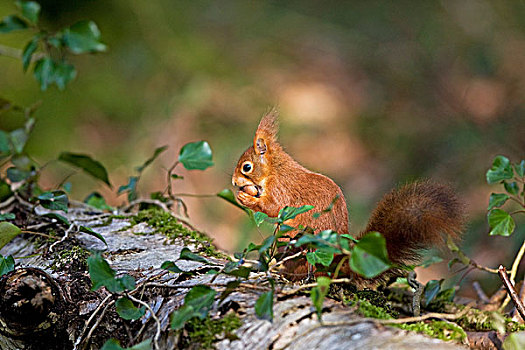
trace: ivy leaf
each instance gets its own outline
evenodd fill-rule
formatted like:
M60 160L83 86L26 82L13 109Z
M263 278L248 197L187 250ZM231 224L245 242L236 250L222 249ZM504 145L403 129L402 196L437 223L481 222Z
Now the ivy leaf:
M236 201L233 192L229 189L224 189L218 193L217 192L217 196L225 200L241 209L246 210L246 208L245 208Z
M162 153L169 147L167 146L163 146L156 148L153 155L148 159L140 166L135 169L140 173L147 167Z
M192 252L191 251L191 250L185 247L182 250L179 257L179 260L188 260L200 262L207 264L209 264L208 260L202 256L199 255Z
M59 89L60 90L64 90L67 84L75 78L77 73L74 66L65 62L56 62L54 69L54 81Z
M234 292L236 289L240 284L241 283L240 280L236 280L227 283L226 288L221 294L219 300L219 304L220 304L225 300L227 296Z
M502 206L510 197L506 194L502 193L492 193L490 196L488 209L486 209L490 211L494 208Z
M28 27L25 21L24 21L19 17L15 15L12 15L4 17L0 23L0 33L8 33L12 31L25 29Z
M130 176L129 179L128 184L120 186L117 192L119 194L123 193L124 192L128 192L128 201L131 202L137 198L137 184L139 177L134 176Z
M148 339L144 341L129 348L122 348L118 340L112 338L108 340L107 340L102 347L101 350L151 350L151 346L152 340Z
M14 167L11 167L6 170L6 175L9 180L14 183L23 181L27 179L32 175L32 171L28 171L20 170Z
M255 212L253 216L253 218L257 227L261 227L260 226L268 217L268 215L262 212Z
M102 210L106 210L110 211L114 209L114 208L108 205L105 200L103 196L98 192L93 192L87 196L84 200L84 204L85 203L95 208Z
M513 232L515 228L515 223L513 218L506 211L499 209L492 209L488 214L488 222L491 229L489 235L510 236Z
M187 170L204 170L214 165L212 158L212 153L211 149L209 145L206 141L197 141L199 142L188 143L181 148L179 155L179 160Z
M440 280L431 280L426 283L424 290L424 302L423 306L426 307L434 300L441 290L441 286L444 280L442 279Z
M7 157L11 152L10 153L9 140L9 134L2 130L0 130L0 159L3 158Z
M258 298L255 304L255 312L258 318L261 319L267 320L271 322L273 319L273 291L269 291L261 294Z
M3 247L21 233L21 229L15 225L11 223L7 222L0 222L0 249Z
M22 55L23 71L25 72L29 66L31 62L32 56L37 49L38 47L38 43L40 38L39 36L35 36L32 40L27 43L23 50Z
M487 183L492 184L498 183L504 180L512 179L513 175L513 170L511 165L509 159L505 157L500 155L494 159L492 167L487 171L486 175Z
M79 21L65 30L63 36L63 41L72 53L76 54L100 52L106 51L107 46L100 41L100 32L96 24L92 21Z
M161 264L161 268L165 270L176 273L184 273L184 271L179 268L174 262L170 261L165 261Z
M217 292L208 286L202 285L197 285L192 288L184 298L184 304L180 309L175 311L171 316L171 320L170 324L172 329L176 330L182 328L187 321L194 317L197 317L202 320L206 317L213 304Z
M109 265L106 260L102 258L100 254L96 253L88 258L87 262L90 277L93 285L91 290L95 291L104 286L112 293L119 293L128 290L133 290L135 287L135 282L134 278L128 275L125 275L119 278L116 278L116 273Z
M376 276L390 268L391 264L387 256L386 242L383 236L377 232L371 232L363 236L355 246L352 252L350 263L352 270L367 278L372 278Z
M504 187L506 191L512 195L517 195L519 192L519 187L516 181L510 183L504 182Z
M28 132L23 128L19 128L21 129L16 129L9 133L9 140L12 146L13 152L17 154L18 154L22 153L24 149L28 139Z
M107 246L107 243L103 236L101 234L94 231L90 228L86 226L79 226L79 231L82 232L86 233L99 239L100 240Z
M321 320L323 303L327 293L328 293L331 282L330 278L323 276L317 277L317 286L313 288L310 293L310 297L315 308L316 309L319 320Z
M33 1L16 1L17 6L21 9L22 13L23 16L27 19L33 24L37 24L40 11L41 8L39 4Z
M15 263L13 257L10 255L6 257L3 257L0 253L0 276L1 276L8 273L9 272L14 270L14 267Z
M39 82L41 90L43 91L47 90L47 87L54 82L55 72L55 64L53 60L49 57L43 57L36 61L35 66L33 72L35 79Z
M294 218L300 214L307 212L313 209L315 207L311 205L304 205L300 207L295 207L287 206L281 209L279 213L278 217L280 221L278 222L282 223L288 220L294 219Z
M45 208L51 210L59 210L63 211L67 213L68 211L68 199L67 195L64 191L59 190L55 191L48 191L43 193L37 197L41 205Z
M239 277L246 279L249 275L251 271L251 269L247 267L243 266L240 266L240 262L228 262L225 266L222 272L228 275Z
M143 305L141 308L137 308L129 298L125 297L121 297L115 302L116 310L120 317L126 320L135 320L141 318L145 313L146 308Z
M11 213L3 213L5 214L0 214L0 221L10 220L14 220L16 218L15 214Z
M259 248L259 253L261 253L261 254L265 252L272 246L275 241L275 237L273 234L265 239Z
M522 160L521 162L514 165L514 168L519 177L524 177L525 175L525 160Z
M111 187L106 168L99 162L93 159L89 156L84 154L78 154L67 152L62 152L59 156L58 160L69 164L79 168L88 174L102 181Z
M306 255L307 261L312 265L321 264L324 266L328 267L332 263L334 256L334 249L328 248L320 248L312 252L308 252Z
M69 220L65 217L56 213L47 213L42 216L47 217L48 217L61 223L65 225L69 226L70 224Z
M506 350L515 350L524 349L525 347L525 332L521 331L522 332L515 332L511 333L506 337L504 342L503 343L503 349Z

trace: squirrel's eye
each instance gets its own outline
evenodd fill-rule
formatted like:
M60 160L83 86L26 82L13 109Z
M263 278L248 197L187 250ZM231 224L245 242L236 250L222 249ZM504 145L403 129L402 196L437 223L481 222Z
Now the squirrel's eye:
M250 162L245 162L242 166L242 170L244 174L250 173L253 169L252 163Z

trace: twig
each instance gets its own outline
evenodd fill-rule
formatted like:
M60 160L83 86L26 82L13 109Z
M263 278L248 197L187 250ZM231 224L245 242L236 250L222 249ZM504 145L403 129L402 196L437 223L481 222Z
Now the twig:
M274 270L277 267L283 264L287 261L291 260L297 257L298 257L303 254L303 251L300 251L279 261L270 268L270 270Z
M523 320L525 320L525 307L521 301L515 289L511 280L510 280L506 270L502 265L500 265L498 271L499 271L499 275L510 297L514 303L518 312Z
M52 244L49 248L49 252L53 252L54 247L64 241L68 238L70 233L76 226L76 224L71 224L67 230L65 232L64 236L59 240L58 240Z
M291 290L281 290L280 293L286 295L286 296L294 294L300 291L318 286L318 284L316 283L308 283L310 284L305 284ZM341 278L339 279L335 279L331 280L330 284L347 283L351 283L353 279L345 278Z
M85 339L86 343L86 345L89 344L90 339L94 331L98 326L102 320L109 307L113 305L115 302L113 299L112 301L108 303L101 313L99 317L96 321L94 325L92 326Z
M87 328L93 319L100 310L111 297L111 294L108 294L105 299L103 299L99 305L93 312L89 318L86 322L83 329L82 330L74 345L74 349L72 350L76 350L78 345L80 344L85 333L87 329Z
M167 212L171 212L170 211L167 205L159 200L155 199L138 199L131 202L125 207L122 210L126 212L130 210L132 208L137 205L144 204L152 204L157 206Z
M15 198L13 195L6 200L5 201L0 203L0 209L3 209L9 207L14 202Z
M498 274L498 270L496 269L491 268L480 265L473 260L470 260L470 265L471 265L476 268L481 270L495 274Z
M21 233L25 233L35 235L41 236L46 238L55 240L56 241L60 240L60 238L46 234L38 232L25 230L22 230Z
M156 350L160 349L158 342L159 339L161 334L161 324L158 318L153 310L148 303L147 303L128 294L128 296L131 300L144 306L149 310L153 319L155 320L157 328L156 333L154 337L154 346Z
M518 252L511 268L510 276L510 280L512 284L513 286L515 282L515 278L520 264L524 254L525 254L525 239L523 243L523 244ZM506 307L510 300L510 296L508 295L502 304L499 309L500 312Z
M483 303L488 304L490 303L490 301L488 297L477 280L472 283L472 286L478 297Z

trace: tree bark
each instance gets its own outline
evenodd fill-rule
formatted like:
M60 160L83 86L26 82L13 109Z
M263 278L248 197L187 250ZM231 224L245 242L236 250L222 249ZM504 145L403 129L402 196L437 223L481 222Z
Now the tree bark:
M195 344L181 342L185 331L170 331L170 314L183 305L184 297L193 286L200 284L209 285L220 293L225 290L227 283L237 279L231 276L206 274L210 266L194 261L180 260L176 263L182 270L194 274L172 273L159 268L165 260L176 261L184 247L195 250L198 245L184 243L183 238L171 241L145 224L131 226L129 218L113 219L111 223L99 227L109 215L82 208L71 209L68 215L70 222L91 227L105 238L107 246L97 238L85 233L71 234L59 244L37 247L34 235L20 235L0 250L3 256L14 255L17 263L15 270L0 278L0 349L99 349L109 337L119 339L123 347L133 345L147 339L156 339L160 349L178 349L182 344L195 349ZM229 336L217 333L214 346L219 349L294 349L331 348L360 349L460 349L462 345L441 341L424 336L377 324L368 320L361 321L354 309L327 298L323 306L322 321L331 326L321 324L309 297L300 293L287 296L276 292L273 321L261 320L255 316L254 303L263 290L265 278L262 274L252 273L247 281L221 301L217 297L209 317L215 319L234 312L243 324ZM103 251L105 259L118 274L128 273L136 279L138 288L130 293L131 297L146 302L150 308L141 319L134 321L123 320L116 314L114 303L116 299L104 288L92 292L90 277L79 257L64 261L60 253L76 245L94 251ZM218 271L228 260L207 257ZM276 291L286 286L279 285Z

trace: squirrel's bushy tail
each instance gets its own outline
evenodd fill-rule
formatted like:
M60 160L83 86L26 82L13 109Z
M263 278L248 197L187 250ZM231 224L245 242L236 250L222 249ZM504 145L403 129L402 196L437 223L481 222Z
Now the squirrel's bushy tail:
M423 181L406 185L387 194L383 197L373 212L366 228L359 236L374 230L382 233L385 238L389 257L392 262L402 265L414 264L420 262L420 250L443 246L445 242L443 234L448 234L455 239L459 238L465 219L465 212L464 207L459 201L454 193L448 186L427 181Z

